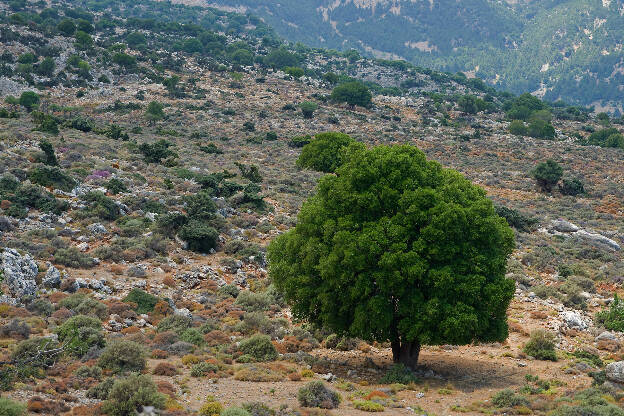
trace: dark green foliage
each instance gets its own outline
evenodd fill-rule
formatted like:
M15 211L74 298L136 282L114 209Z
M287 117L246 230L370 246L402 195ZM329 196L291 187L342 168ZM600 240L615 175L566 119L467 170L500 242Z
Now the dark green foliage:
M295 148L299 148L303 147L312 141L312 137L309 135L305 135L307 136L296 136L290 139L287 146Z
M205 362L201 362L192 366L190 374L192 377L204 377L211 373L216 373L218 370L218 366L210 363Z
M331 99L336 102L345 102L352 107L358 106L365 107L369 107L372 102L372 94L366 86L360 82L355 81L353 82L349 82L336 86L331 93Z
M527 134L532 137L536 138L553 139L556 133L554 128L549 122L539 119L532 119L529 124L527 131Z
M111 377L106 377L103 381L96 385L92 387L87 391L86 395L88 398L92 398L100 400L106 400L115 381L115 378Z
M310 101L305 101L300 104L300 108L304 118L308 119L312 119L314 115L314 113L318 107L319 106L315 103Z
M608 309L598 312L595 317L597 322L602 325L609 330L613 330L617 331L624 332L624 304L619 298L617 294L615 294L614 299L610 305Z
M556 409L551 414L554 416L577 416L581 415L596 416L624 416L624 410L614 403L613 397L609 395L609 390L597 387L593 387L576 394L572 403L563 405Z
M528 135L528 129L522 120L513 120L509 125L508 129L511 134L519 136L524 136Z
M29 112L36 108L40 101L40 98L38 94L32 91L25 91L20 95L19 102L20 105L26 108Z
M112 178L107 182L106 187L107 191L112 194L114 195L125 192L128 192L128 190L124 183L124 182L119 179L115 178Z
M585 191L583 182L576 178L564 178L559 186L559 191L564 195L574 196L586 193Z
M113 199L107 197L104 193L97 191L93 191L86 194L82 197L83 201L87 203L86 213L90 216L95 216L105 220L109 220L111 221L117 219L120 215L120 209Z
M135 415L144 406L152 406L157 409L164 409L166 401L166 396L159 392L157 386L148 375L141 375L133 374L123 379L119 379L115 381L111 388L106 401L101 409L108 415L113 416L128 416Z
M335 409L340 403L340 397L338 393L328 388L320 381L312 381L299 389L297 395L299 403L302 407L318 407L326 409Z
M146 112L146 118L152 123L153 123L164 118L164 112L163 110L164 106L160 103L155 101L151 101L148 105Z
M272 361L278 359L278 354L269 336L257 334L240 342L239 346L239 350L244 354L252 356L256 361Z
M620 148L624 149L624 135L620 133L618 129L614 128L607 128L595 132L590 135L586 141L582 142L583 144L592 145L603 147Z
M162 215L158 216L156 221L158 229L162 234L166 235L170 235L174 234L184 225L188 222L188 217L180 213L168 213L170 214Z
M512 229L496 213L484 190L472 184L456 171L442 168L438 163L426 160L424 153L412 146L379 146L367 151L362 145L352 144L344 154L344 163L333 174L322 177L315 194L303 205L295 228L275 239L269 246L268 255L272 281L291 305L294 316L329 328L339 334L347 334L367 340L392 341L396 360L403 357L398 344L409 346L409 356L417 356L417 344L465 344L477 340L504 340L507 336L506 310L514 292L514 281L505 278L506 262L514 246ZM416 365L413 359L407 366Z
M188 248L191 250L203 253L207 253L216 248L217 246L219 234L217 230L206 222L193 219L181 227L178 233L179 237L188 243Z
M595 367L600 368L604 366L603 362L598 355L584 350L576 350L571 354L575 357L579 359L584 362L586 362Z
M73 36L76 30L76 26L72 19L67 18L63 20L57 25L57 30L63 35L68 37Z
M508 224L519 231L524 232L529 232L533 230L534 226L538 223L538 219L533 217L529 217L525 215L514 209L509 208L504 206L497 206L495 207L497 215L498 215L506 219Z
M146 367L145 350L141 345L135 342L121 339L122 340L114 340L108 343L99 358L98 365L104 369L110 369L113 373L140 372Z
M528 355L540 360L544 360L557 361L557 357L555 349L554 337L552 334L542 330L537 330L532 332L529 341L524 345L523 351Z
M203 335L198 329L193 328L189 328L180 334L180 340L196 345L200 346L204 344L204 340Z
M161 163L162 159L173 158L177 158L178 156L176 152L170 149L174 144L164 139L161 139L151 144L143 143L137 148L143 155L147 163Z
M384 376L380 379L379 384L393 384L397 383L407 385L411 383L417 383L419 380L414 374L411 369L402 364L403 363L398 363L391 366L386 372Z
M318 133L309 144L304 145L301 153L296 163L299 168L303 168L312 169L321 172L328 173L333 172L342 164L342 150L355 141L346 134L334 132Z
M212 199L212 197L208 191L203 190L193 195L184 197L184 201L186 202L186 211L190 218L196 220L208 220L214 218L216 210L216 206Z
M460 98L457 103L459 108L463 113L470 114L475 114L488 108L488 103L484 101L484 100L473 95L468 94L461 97Z
M40 166L34 168L29 172L28 177L30 181L36 184L57 189L60 189L66 192L70 192L76 185L76 181L71 177L65 173L59 167L55 166L51 167L50 166Z
M159 302L158 298L144 291L137 288L133 288L123 300L123 302L132 302L137 304L137 308L135 309L138 314L145 314L149 313L153 311L155 306Z
M279 48L271 51L264 59L264 64L270 67L277 69L282 69L286 67L293 67L298 65L300 61L300 57L295 54L290 52L284 48Z
M44 164L51 166L57 166L58 162L52 144L48 140L42 139L39 143L39 147L43 152L45 156Z
M42 60L42 62L37 65L36 70L36 71L39 75L44 76L50 77L54 75L55 66L55 62L53 58L49 57L47 57Z
M45 368L54 364L60 357L61 350L59 350L59 343L54 339L46 337L37 337L22 341L16 346L11 355L11 359L16 363L17 370L20 371L20 366L36 368ZM26 372L30 369L23 368Z
M519 395L515 393L510 389L505 389L498 392L492 397L491 401L493 405L499 408L508 408L518 406L527 406L530 402L523 396Z
M81 357L92 347L103 347L105 343L103 334L101 321L95 317L83 315L76 315L68 319L56 329L60 342L67 345L67 351L77 357Z
M242 177L252 182L257 183L262 182L263 178L259 172L258 166L254 165L246 165L235 161L235 165L239 168Z
M4 176L0 178L0 198L8 200L13 204L4 212L8 215L21 218L25 217L27 212L26 208L33 208L45 212L52 212L58 215L68 208L68 203L57 199L51 194L39 186L35 185L21 184L16 180L8 176Z
M545 192L551 192L553 187L558 183L562 176L563 172L563 168L556 162L550 159L539 164L531 171L531 175L536 181L541 190Z
M113 63L114 63L121 66L125 68L130 68L136 66L136 59L134 56L126 54L122 52L118 52L113 55L112 59Z
M528 121L535 112L542 110L546 108L545 104L538 98L528 93L524 93L513 100L506 104L505 108L507 117L512 120L521 120Z
M61 248L55 251L53 259L54 263L63 265L68 267L77 268L89 268L95 266L95 262L93 258L84 253L80 252L76 247L70 247L68 248Z
M199 149L204 152L210 154L224 154L223 150L213 143L211 142L207 144L199 146Z
M247 411L252 416L275 416L275 411L264 404L260 402L249 402L242 405L243 409Z

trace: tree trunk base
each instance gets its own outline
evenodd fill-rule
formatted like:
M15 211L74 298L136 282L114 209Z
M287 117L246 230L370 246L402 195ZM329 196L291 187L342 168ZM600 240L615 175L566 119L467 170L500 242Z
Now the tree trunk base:
M393 341L391 344L392 347L393 359L394 362L403 364L413 370L416 369L418 361L421 346L419 342L417 341L404 342L402 343L398 341Z

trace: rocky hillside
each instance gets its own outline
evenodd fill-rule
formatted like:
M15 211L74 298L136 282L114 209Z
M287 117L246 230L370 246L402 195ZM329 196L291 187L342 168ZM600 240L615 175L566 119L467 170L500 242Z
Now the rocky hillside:
M372 410L394 415L491 414L622 415L624 309L617 295L622 294L624 227L624 138L621 120L575 107L550 105L531 96L500 93L475 80L390 61L374 60L284 43L254 16L142 0L133 2L101 1L47 4L15 1L1 4L0 167L0 414L134 415L227 415L232 416L359 415ZM389 345L342 336L292 319L291 311L268 277L265 255L268 243L295 225L302 202L312 194L321 174L295 166L302 149L317 133L340 131L367 145L410 144L484 188L498 211L514 229L517 245L506 267L516 293L508 312L509 339L503 343L425 346L417 372L392 364ZM366 91L360 105L350 105L334 91L355 84Z
M203 3L234 8L259 15L282 35L289 39L302 41L311 45L342 50L354 48L367 55L388 59L404 59L417 65L453 72L459 71L474 74L501 88L515 92L533 91L551 101L563 100L574 104L606 106L621 113L624 93L621 87L623 79L622 29L624 25L621 1L583 1L577 0L534 2L495 2L486 0L417 2L404 0L354 1L349 0L281 1L216 0Z

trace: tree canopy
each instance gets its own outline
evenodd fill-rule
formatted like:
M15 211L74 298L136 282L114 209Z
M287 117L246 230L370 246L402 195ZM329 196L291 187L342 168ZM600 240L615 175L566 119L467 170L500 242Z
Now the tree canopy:
M316 193L305 202L298 217L297 226L272 242L268 250L270 277L292 307L293 316L327 327L340 334L355 336L371 341L391 341L394 360L412 367L416 365L421 344L464 344L476 341L503 341L507 336L506 310L514 292L514 281L505 278L506 262L514 246L513 233L504 219L498 216L483 189L472 184L459 173L427 160L423 152L412 146L379 146L367 151L362 144L351 144L343 153L343 163L335 173L321 178Z
M341 150L353 142L352 138L344 133L330 132L317 134L314 139L303 147L302 152L296 163L298 167L312 169L321 172L327 173L334 172L337 167L341 164Z
M332 92L331 97L332 100L338 102L345 102L352 107L356 106L369 107L372 101L372 95L368 88L363 83L356 81L355 81L342 84L335 87Z

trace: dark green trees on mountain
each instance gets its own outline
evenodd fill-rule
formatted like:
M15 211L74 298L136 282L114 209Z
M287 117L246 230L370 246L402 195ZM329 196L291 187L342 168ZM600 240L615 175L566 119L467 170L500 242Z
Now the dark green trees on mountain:
M352 107L358 106L365 107L369 107L372 101L372 95L368 88L362 83L354 80L353 82L349 82L339 85L333 89L331 96L332 100L340 103L345 102Z
M360 337L366 340L391 341L394 360L412 367L416 365L421 345L464 344L474 341L499 341L507 338L506 310L514 292L514 282L505 278L506 261L513 248L513 234L506 221L497 215L484 190L472 184L456 171L444 169L436 162L426 160L424 153L412 146L379 146L367 151L362 144L352 144L343 151L343 164L332 174L322 178L315 193L302 207L296 227L273 241L268 250L271 279L292 306L294 316L331 329L337 333Z

